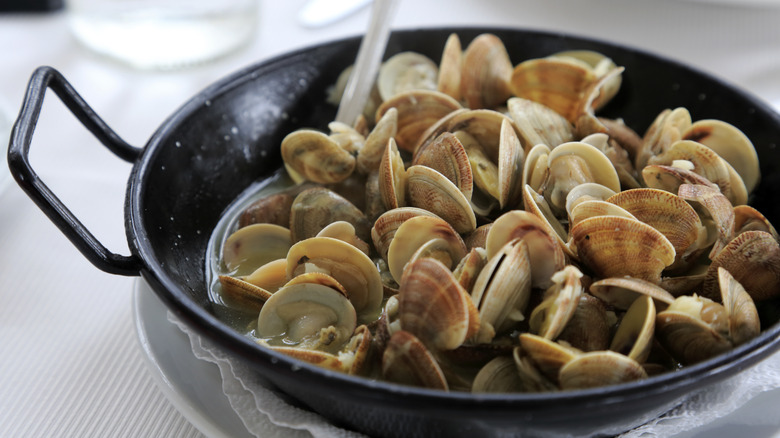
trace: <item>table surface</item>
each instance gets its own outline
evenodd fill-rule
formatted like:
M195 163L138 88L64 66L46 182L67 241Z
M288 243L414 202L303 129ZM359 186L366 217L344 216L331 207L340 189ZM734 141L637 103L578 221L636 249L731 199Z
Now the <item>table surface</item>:
M0 436L112 436L197 437L203 435L176 411L156 385L147 368L135 335L131 305L134 278L107 274L92 266L14 183L0 194L0 403ZM780 8L771 1L706 1L546 0L450 0L446 3L429 0L401 0L391 28L398 29L451 25L516 27L564 32L613 41L651 51L691 65L739 86L773 104L780 104ZM57 67L104 120L128 143L141 147L166 117L205 86L242 67L293 49L332 39L360 34L368 23L369 9L365 8L335 24L315 29L300 27L296 17L305 0L271 1L260 1L258 30L252 42L239 52L206 65L168 72L137 71L100 57L79 45L71 35L65 13L0 15L0 104L16 115L32 71L40 65ZM31 159L38 173L102 243L115 252L128 254L123 218L124 191L131 165L111 155L82 127L56 98L46 99L33 143Z

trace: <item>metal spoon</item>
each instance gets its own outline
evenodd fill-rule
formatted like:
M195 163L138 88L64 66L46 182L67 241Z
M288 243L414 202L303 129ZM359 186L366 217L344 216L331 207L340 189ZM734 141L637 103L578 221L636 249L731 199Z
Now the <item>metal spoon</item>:
M371 11L371 20L366 33L361 43L353 69L342 96L336 116L336 121L352 125L362 111L367 100L385 50L390 31L390 25L398 0L374 0Z

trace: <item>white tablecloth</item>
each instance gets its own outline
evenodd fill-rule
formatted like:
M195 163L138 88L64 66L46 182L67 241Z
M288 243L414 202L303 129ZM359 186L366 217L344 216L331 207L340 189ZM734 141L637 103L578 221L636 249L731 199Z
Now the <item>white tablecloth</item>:
M131 311L132 278L106 274L93 267L45 217L15 184L0 194L0 437L95 437L194 437L202 435L172 407L152 380L135 337ZM610 40L652 51L697 67L756 94L771 103L780 103L780 10L770 1L743 2L590 0L448 0L402 0L392 27L396 29L448 25L506 26L559 31ZM129 143L142 146L160 123L190 97L210 83L243 66L298 47L363 32L370 14L367 8L327 28L309 29L299 26L295 16L305 0L269 1L261 1L259 28L253 43L238 53L204 66L169 72L138 72L97 56L78 45L69 32L64 13L0 15L0 104L17 113L30 75L37 66L50 65L60 70L104 120ZM53 94L48 95L33 142L31 160L43 179L105 245L116 252L128 254L123 225L124 188L131 166L110 154L80 126Z

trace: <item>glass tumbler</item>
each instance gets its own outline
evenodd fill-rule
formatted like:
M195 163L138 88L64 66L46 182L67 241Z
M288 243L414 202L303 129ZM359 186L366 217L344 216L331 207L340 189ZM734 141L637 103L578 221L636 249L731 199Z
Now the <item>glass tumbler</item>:
M220 57L234 51L250 41L255 32L258 16L258 0L67 0L66 5L73 34L82 44L98 53L120 61L137 68L158 70L173 69L206 62Z

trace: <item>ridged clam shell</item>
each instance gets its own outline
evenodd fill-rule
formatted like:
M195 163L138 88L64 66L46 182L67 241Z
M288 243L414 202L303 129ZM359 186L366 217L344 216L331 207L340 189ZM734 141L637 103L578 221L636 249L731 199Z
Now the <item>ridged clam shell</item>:
M419 339L410 333L400 330L392 335L384 351L382 358L382 374L385 379L397 383L448 391L448 384L444 374L434 357Z
M415 155L412 165L421 165L429 167L439 172L446 177L456 185L470 201L473 191L473 179L472 168L465 148L457 136L446 131L434 139Z
M513 69L511 61L502 40L494 35L485 33L474 38L464 51L461 74L460 90L462 98L468 107L476 109L481 108L494 108L505 103L510 96L509 82Z
M429 210L449 223L458 233L467 233L473 231L476 227L476 218L469 202L465 195L448 179L440 173L426 166L415 165L409 167L406 172L407 199L409 205Z
M390 108L394 108L398 111L397 120L397 132L394 137L400 149L410 152L414 152L419 138L433 125L441 119L452 112L462 108L459 102L444 93L428 90L412 90L395 95L382 103L377 111L376 118L381 119Z
M636 361L626 356L610 351L599 351L583 353L564 365L560 371L559 379L561 388L566 390L577 389L583 389L629 382L646 378L647 374L642 366Z
M437 260L430 258L421 258L408 264L401 278L398 297L399 303L399 320L402 329L415 335L421 342L434 351L455 349L465 341L469 332L470 322L469 306L473 306L471 299L455 278L449 268Z
M617 277L627 275L656 283L660 281L661 273L665 268L673 263L675 258L675 251L673 246L665 236L650 226L639 221L622 217L608 216L597 216L580 221L571 231L573 242L580 260L600 277Z

